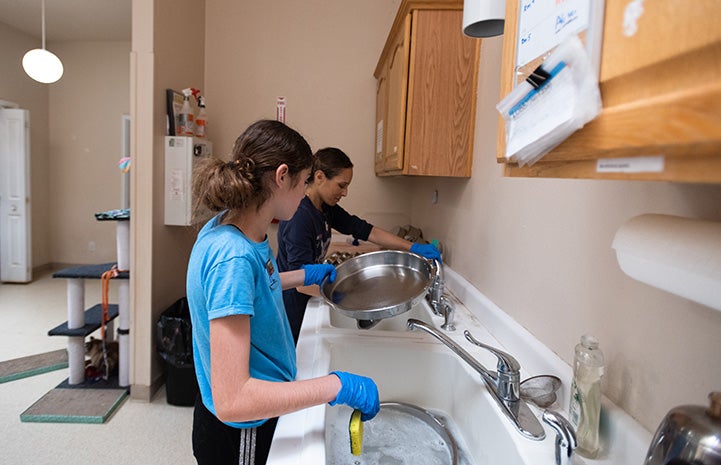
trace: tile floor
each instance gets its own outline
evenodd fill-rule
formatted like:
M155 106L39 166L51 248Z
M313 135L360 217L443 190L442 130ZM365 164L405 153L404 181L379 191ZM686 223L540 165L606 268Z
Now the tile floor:
M195 464L191 447L192 408L167 405L164 389L160 389L150 403L127 399L105 424L20 423L19 415L43 395L67 378L67 368L31 377L0 384L0 463L12 465L37 464L149 465L172 464L176 465ZM47 336L47 331L67 320L65 280L51 278L51 270L36 273L31 284L0 283L0 361L56 350L66 346L65 338ZM86 281L86 306L100 302L100 282ZM114 303L114 290L111 285L110 301Z

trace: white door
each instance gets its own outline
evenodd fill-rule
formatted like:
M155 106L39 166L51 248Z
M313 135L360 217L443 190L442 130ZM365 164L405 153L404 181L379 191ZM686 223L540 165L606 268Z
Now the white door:
M29 111L18 109L0 109L0 282L30 282L32 278L30 192L30 120Z

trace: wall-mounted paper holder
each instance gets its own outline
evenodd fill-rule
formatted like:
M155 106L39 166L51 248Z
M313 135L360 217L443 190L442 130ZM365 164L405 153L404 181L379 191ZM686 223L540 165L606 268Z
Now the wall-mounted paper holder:
M696 302L721 311L721 222L706 221L658 214L645 214L633 218L619 228L612 243L621 269L629 276L637 280Z

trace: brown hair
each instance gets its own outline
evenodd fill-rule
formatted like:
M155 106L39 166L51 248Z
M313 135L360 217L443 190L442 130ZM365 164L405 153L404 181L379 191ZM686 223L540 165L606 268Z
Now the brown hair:
M194 170L193 191L196 195L197 207L202 205L215 212L227 209L242 209L251 206L258 208L273 194L269 184L270 175L282 164L286 164L294 186L301 181L299 173L312 166L313 156L309 144L298 132L280 122L271 120L261 120L251 124L235 141L231 162L227 162L215 157L202 159Z
M326 178L331 179L339 174L344 169L353 168L353 164L348 156L340 149L332 147L329 147L318 150L315 154L309 182L313 182L314 176L316 171L321 171L325 174Z

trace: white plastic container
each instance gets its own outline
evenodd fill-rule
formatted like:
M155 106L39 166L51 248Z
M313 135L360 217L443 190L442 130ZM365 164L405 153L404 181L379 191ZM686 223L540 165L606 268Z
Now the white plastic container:
M575 346L574 369L574 375L571 390L571 397L569 409L570 420L576 429L578 444L577 452L587 458L596 458L600 450L599 429L601 398L601 379L604 373L604 357L602 352L599 348L598 340L594 336L583 335L579 344Z

